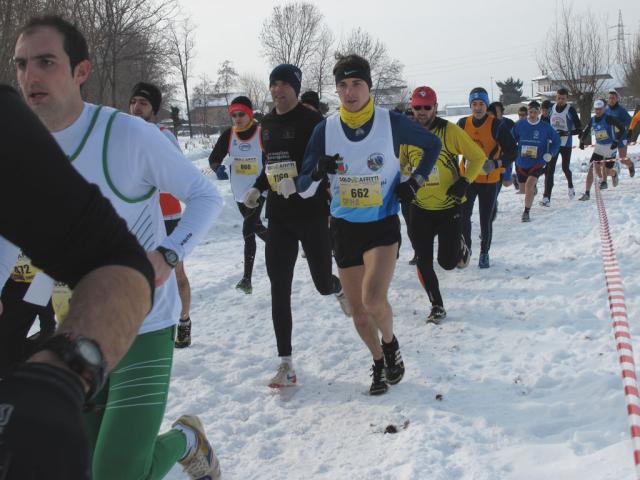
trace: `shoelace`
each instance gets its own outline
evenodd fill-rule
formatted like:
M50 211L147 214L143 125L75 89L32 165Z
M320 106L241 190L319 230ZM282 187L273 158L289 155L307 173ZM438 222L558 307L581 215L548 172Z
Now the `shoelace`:
M211 468L215 463L209 464L207 459L207 455L200 453L199 449L195 453L194 457L184 469L190 476L195 477L201 477L208 474ZM215 461L215 457L212 452L212 457ZM206 449L211 449L208 445Z
M190 334L191 326L190 321L186 326L178 325L178 330L177 339L180 340L185 340Z
M374 383L380 383L385 381L385 373L384 368L383 368L379 370L376 369L375 365L373 365L371 371L370 377L372 377Z

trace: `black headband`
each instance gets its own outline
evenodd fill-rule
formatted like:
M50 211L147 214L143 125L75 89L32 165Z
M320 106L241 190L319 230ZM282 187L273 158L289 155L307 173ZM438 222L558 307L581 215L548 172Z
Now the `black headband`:
M341 81L347 78L356 78L364 80L371 90L372 86L372 83L370 71L369 69L363 68L360 66L346 64L341 66L336 70L334 72L335 82L336 84Z

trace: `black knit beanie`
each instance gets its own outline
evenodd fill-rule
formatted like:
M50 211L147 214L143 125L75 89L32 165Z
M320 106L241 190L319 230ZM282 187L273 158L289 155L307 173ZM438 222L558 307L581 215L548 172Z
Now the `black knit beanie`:
M159 88L152 84L143 82L139 82L134 86L132 90L131 97L137 96L145 98L151 103L152 109L154 114L158 113L162 100L162 95Z

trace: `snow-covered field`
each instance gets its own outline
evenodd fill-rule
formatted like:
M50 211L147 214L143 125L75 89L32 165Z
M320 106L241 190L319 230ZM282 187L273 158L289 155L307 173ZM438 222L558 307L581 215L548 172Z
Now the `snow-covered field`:
M212 179L226 199L225 210L205 241L185 263L192 287L193 346L175 352L174 373L164 428L184 412L199 414L219 457L225 479L382 479L477 480L576 479L619 480L635 478L627 417L607 303L595 201L568 200L566 182L558 164L551 209L534 204L531 224L520 223L523 200L511 187L501 190L489 270L478 270L479 226L474 214L472 263L466 270L438 271L448 317L440 326L424 324L430 305L409 262L411 253L408 241L404 241L390 292L397 334L407 369L404 380L381 397L368 397L370 356L334 298L317 295L303 258L298 258L292 299L294 322L294 359L300 385L281 394L264 386L278 365L270 308L269 286L261 241L254 272L252 296L233 289L242 274L243 249L240 220L228 183ZM640 278L640 178L631 179L623 168L620 185L603 193L624 282L636 350L640 351ZM579 166L591 151L574 150L572 165L577 196L583 192L585 175ZM195 148L187 154L198 166L205 167L208 151ZM167 478L185 478L177 466ZM398 427L398 434L383 433L390 424ZM629 153L640 153L637 145Z

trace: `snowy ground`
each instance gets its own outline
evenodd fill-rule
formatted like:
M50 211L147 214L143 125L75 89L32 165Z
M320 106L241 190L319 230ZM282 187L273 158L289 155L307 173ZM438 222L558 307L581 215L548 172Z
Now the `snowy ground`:
M225 479L391 479L474 480L579 479L618 480L635 478L622 385L612 336L599 248L598 220L595 203L567 199L567 184L558 164L552 208L539 207L537 196L529 225L519 222L524 198L509 187L500 194L489 270L478 270L479 226L474 215L472 264L466 270L438 271L448 317L440 326L424 324L429 305L413 267L409 267L410 248L405 240L390 292L398 336L407 369L404 380L381 397L368 397L370 358L350 322L342 314L335 299L315 293L304 259L298 258L292 299L294 322L294 358L300 385L281 395L264 386L278 365L270 312L269 285L260 241L251 296L233 289L242 274L241 222L227 182L213 180L227 201L222 216L206 240L185 263L192 287L193 346L175 352L174 371L165 427L182 413L200 414L218 454ZM636 314L640 309L640 178L630 179L624 168L619 188L603 192L624 281L636 350L640 352L640 320ZM590 151L575 150L572 165L577 195L583 193L585 174L579 167ZM191 149L189 157L204 168L208 150ZM167 478L185 478L177 466ZM388 425L398 426L398 434L383 434ZM640 145L629 150L640 154Z

